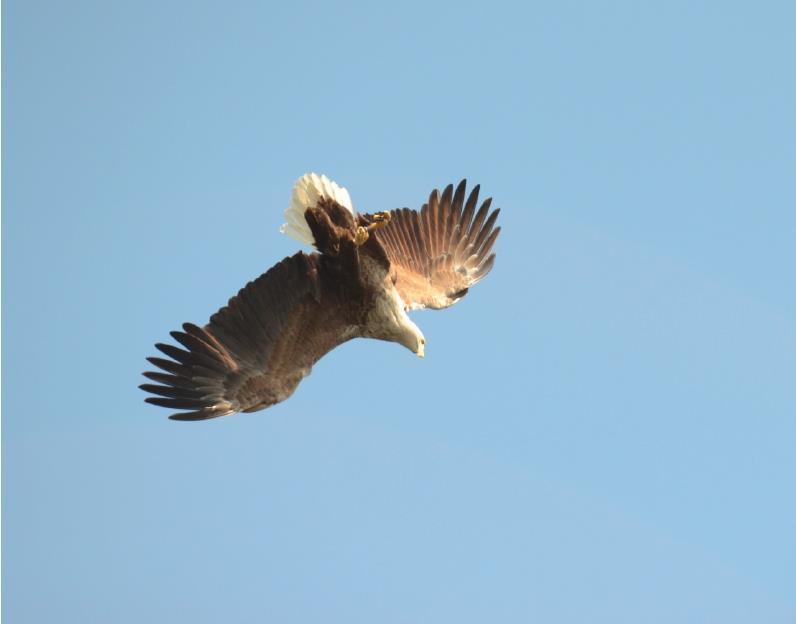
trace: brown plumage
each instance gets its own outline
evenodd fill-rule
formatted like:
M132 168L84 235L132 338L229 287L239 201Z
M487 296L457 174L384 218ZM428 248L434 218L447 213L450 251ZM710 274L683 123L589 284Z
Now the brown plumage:
M405 208L393 211L390 226L377 230L375 235L383 247L396 277L395 286L408 309L428 308L441 309L453 304L466 294L467 289L484 277L491 269L496 255L490 253L501 227L493 228L500 209L489 214L491 198L485 200L473 219L480 189L477 184L464 203L466 181L462 180L454 192L451 184L440 195L435 189L419 212Z
M495 255L490 252L500 229L493 226L499 210L489 213L489 198L475 212L480 187L476 186L465 201L465 180L455 190L449 185L441 195L435 190L419 212L405 208L391 212L389 217L354 214L347 191L311 173L298 180L293 202L286 213L295 226L297 210L306 222L317 252L287 257L242 289L202 327L188 323L170 334L182 347L159 343L155 346L166 356L147 359L161 371L143 373L152 382L139 387L155 396L146 398L147 402L181 411L170 417L177 420L199 420L263 409L288 398L317 361L330 350L352 338L366 337L397 342L423 357L425 339L405 311L422 307L443 308L456 302L493 267Z

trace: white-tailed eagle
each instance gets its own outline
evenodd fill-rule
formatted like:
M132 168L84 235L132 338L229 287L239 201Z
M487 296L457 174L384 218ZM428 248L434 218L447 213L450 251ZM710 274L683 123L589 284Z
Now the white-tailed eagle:
M325 177L307 173L297 181L285 214L287 221L280 231L316 248L316 252L287 257L242 289L202 327L188 323L170 335L183 347L157 343L155 347L169 358L150 357L148 361L162 370L143 374L154 383L139 386L156 397L147 397L146 402L182 411L169 417L176 420L200 420L263 409L287 399L319 359L340 344L357 337L374 338L399 343L423 358L426 338L408 316L406 311L423 308L441 309L452 305L491 270L496 256L491 251L501 227L494 227L499 210L490 211L491 197L478 207L479 185L465 199L466 181L446 187L441 194L435 189L419 211L406 208L363 215L354 210L347 190Z

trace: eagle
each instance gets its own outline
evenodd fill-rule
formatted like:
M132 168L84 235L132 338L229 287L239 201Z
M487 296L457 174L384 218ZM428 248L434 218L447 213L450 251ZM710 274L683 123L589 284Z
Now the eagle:
M146 358L160 370L143 372L150 382L139 387L154 396L146 397L148 403L180 411L169 416L174 420L193 421L264 409L288 399L319 359L334 348L356 337L371 338L398 343L422 358L425 352L426 338L406 312L424 308L443 309L457 302L492 269L496 255L491 252L501 228L494 226L500 209L490 211L491 197L478 204L480 187L476 185L466 197L466 179L439 192L436 188L418 211L407 208L363 214L354 210L348 191L324 175L307 173L296 181L281 231L316 250L287 257L241 289L202 327L188 322L170 334L181 347L162 343L154 345L165 357Z

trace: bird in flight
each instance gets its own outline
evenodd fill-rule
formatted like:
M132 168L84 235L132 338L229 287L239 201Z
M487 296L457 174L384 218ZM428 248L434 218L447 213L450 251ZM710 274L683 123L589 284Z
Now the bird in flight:
M154 345L165 357L151 357L147 360L160 370L143 373L151 382L139 387L152 395L146 402L180 411L170 416L173 420L193 421L264 409L287 399L319 359L343 342L360 337L396 342L423 358L426 338L406 312L423 308L442 309L457 302L492 269L496 254L490 253L501 228L494 225L500 209L490 211L491 197L478 206L479 186L475 186L466 198L466 181L447 186L441 194L435 189L419 211L407 208L361 215L354 210L348 191L326 177L310 173L299 178L294 187L281 232L317 249L312 253L297 252L246 285L202 327L189 323L170 334L182 347L161 343Z

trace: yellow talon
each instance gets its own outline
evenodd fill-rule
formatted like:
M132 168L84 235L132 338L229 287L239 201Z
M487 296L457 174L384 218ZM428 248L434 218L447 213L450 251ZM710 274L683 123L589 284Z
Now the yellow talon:
M373 223L368 225L368 230L371 230L383 227L390 223L391 219L391 213L388 211L384 211L373 214Z
M375 213L372 217L373 221L365 227L360 226L357 228L354 242L357 247L361 246L363 244L369 239L370 231L384 227L391 222L391 215L389 211Z
M369 238L369 230L365 228L360 225L357 229L354 242L356 247L358 247L365 243Z

